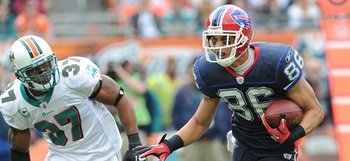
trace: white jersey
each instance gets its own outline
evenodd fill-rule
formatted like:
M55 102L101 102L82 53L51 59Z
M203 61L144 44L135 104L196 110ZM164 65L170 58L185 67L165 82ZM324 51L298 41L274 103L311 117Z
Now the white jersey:
M30 128L34 128L42 132L48 144L50 156L61 156L62 159L70 161L111 161L115 158L121 147L122 141L114 119L110 113L103 104L88 98L92 93L94 88L101 78L99 69L93 62L86 58L80 57L72 57L58 62L58 68L60 72L60 81L45 97L41 102L37 100L29 98L26 93L24 85L18 80L12 81L4 91L0 98L1 100L0 109L7 123L12 127L23 130ZM46 160L50 160L49 155Z

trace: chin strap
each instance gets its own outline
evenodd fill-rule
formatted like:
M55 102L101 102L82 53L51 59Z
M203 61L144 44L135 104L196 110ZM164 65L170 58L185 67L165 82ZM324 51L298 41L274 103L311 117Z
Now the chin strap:
M243 54L239 55L238 57L232 57L231 59L223 61L219 61L218 64L223 67L228 67L229 66L241 56ZM232 48L231 51L230 55L236 54L236 49Z

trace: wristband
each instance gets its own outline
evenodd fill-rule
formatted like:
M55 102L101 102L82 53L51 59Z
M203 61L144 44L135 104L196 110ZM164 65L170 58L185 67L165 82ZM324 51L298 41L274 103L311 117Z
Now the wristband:
M164 140L163 143L168 146L168 147L170 151L170 153L171 153L176 150L184 146L184 143L182 139L179 135L175 135L173 136L167 140Z
M127 135L129 143L129 149L132 149L139 145L141 145L141 140L140 142L139 134L137 133L132 133L134 134L129 134Z
M292 146L290 145L294 145L294 142L299 139L305 136L306 134L304 128L300 125L298 124L297 126L290 131L290 135L287 139L284 144Z
M21 152L15 149L11 148L10 153L10 160L13 161L30 161L30 156L29 152Z

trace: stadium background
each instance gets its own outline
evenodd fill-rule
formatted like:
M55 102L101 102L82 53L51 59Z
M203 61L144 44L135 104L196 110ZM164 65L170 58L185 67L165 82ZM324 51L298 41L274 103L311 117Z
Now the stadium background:
M316 93L324 108L326 115L326 119L318 129L304 140L301 147L301 161L313 161L328 160L350 161L350 153L345 150L350 148L350 96L350 86L346 83L350 82L350 1L344 0L225 0L104 0L0 0L0 40L1 90L14 77L8 63L6 55L10 46L17 37L26 34L32 34L39 35L48 40L60 60L73 55L87 56L95 61L100 67L102 71L107 71L108 63L121 64L126 60L144 67L144 72L148 75L164 72L167 58L174 57L178 67L176 73L179 80L186 73L186 69L192 58L201 53L201 35L203 18L216 6L226 3L233 3L245 9L253 20L254 41L265 41L289 44L296 48L304 58L306 77L313 86ZM39 135L33 135L33 143L31 149L32 161L42 161L47 151L47 147ZM6 135L8 127L2 121L1 126L0 154L8 152L8 144ZM147 138L150 144L156 142L160 135L172 128L154 130ZM148 19L144 21L138 20L144 12L138 12L144 7L148 14Z

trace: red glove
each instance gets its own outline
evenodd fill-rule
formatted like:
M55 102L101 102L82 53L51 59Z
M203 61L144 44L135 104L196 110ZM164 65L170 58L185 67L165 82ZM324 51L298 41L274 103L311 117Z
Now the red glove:
M166 144L167 140L165 138L166 135L164 135L158 145L144 146L139 146L132 149L134 150L132 150L135 154L136 155L140 155L141 158L144 158L151 155L158 157L160 160L161 161L165 161L165 160L171 153L170 148Z
M278 142L282 144L287 140L290 135L290 132L288 128L287 129L286 120L283 118L282 118L278 127L279 128L271 128L271 127L268 123L265 117L265 114L263 114L261 119L263 124L267 130L268 132L271 136L271 138Z

